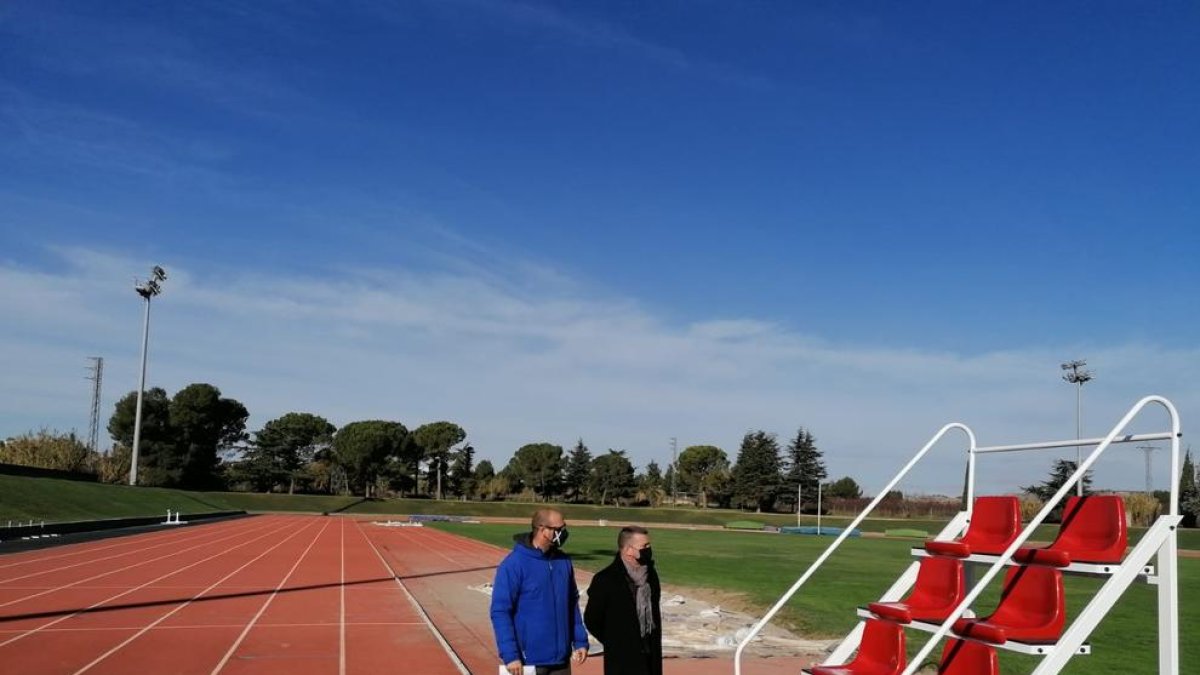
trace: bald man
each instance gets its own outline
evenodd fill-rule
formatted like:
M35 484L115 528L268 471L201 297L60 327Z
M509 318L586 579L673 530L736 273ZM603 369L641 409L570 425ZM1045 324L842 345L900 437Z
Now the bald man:
M578 604L579 595L570 558L561 550L569 535L563 515L555 509L540 509L531 517L531 532L515 535L513 549L496 569L490 613L501 662L511 675L522 675L523 668L533 666L538 675L569 675L572 663L581 664L587 659L588 639Z

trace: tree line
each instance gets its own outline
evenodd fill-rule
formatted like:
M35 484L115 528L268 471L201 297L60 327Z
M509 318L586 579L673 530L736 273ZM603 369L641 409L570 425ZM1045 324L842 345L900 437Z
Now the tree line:
M194 383L171 395L159 387L144 392L138 480L141 485L203 489L347 494L492 500L511 499L656 506L675 502L759 511L815 513L819 486L824 498L854 500L863 496L861 487L850 476L831 481L812 432L802 426L782 447L774 434L759 429L745 433L733 462L722 448L712 445L689 445L664 469L654 460L638 471L624 450L609 449L594 456L582 438L568 451L548 441L521 445L499 471L490 460L475 462L476 453L463 427L452 421L436 421L410 429L397 420L361 420L338 427L315 413L291 412L266 422L259 430L247 431L247 408L209 383ZM110 452L94 453L72 433L63 434L45 429L0 441L0 462L97 475L102 481L123 482L128 479L137 393L131 391L118 402L106 428L114 441ZM1180 484L1182 508L1191 526L1200 512L1200 490L1189 451ZM1043 499L1057 489L1075 467L1071 461L1059 460L1045 482L1021 490ZM1090 476L1084 476L1085 489L1090 489Z

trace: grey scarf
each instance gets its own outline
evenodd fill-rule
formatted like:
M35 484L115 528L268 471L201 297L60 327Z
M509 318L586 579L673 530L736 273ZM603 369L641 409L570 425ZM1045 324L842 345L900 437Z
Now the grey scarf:
M635 598L640 630L640 635L645 636L650 634L655 628L652 606L651 589L648 583L648 577L649 567L636 564L631 564L622 559L626 570L635 587Z

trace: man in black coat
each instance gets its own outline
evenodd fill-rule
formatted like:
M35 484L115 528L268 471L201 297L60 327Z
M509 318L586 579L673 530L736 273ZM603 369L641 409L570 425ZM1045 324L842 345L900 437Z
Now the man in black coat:
M604 646L604 675L662 675L662 633L660 603L661 591L659 579L653 563L651 544L648 529L636 526L626 526L618 534L618 552L613 563L595 575L588 590L588 601L584 616L586 627Z

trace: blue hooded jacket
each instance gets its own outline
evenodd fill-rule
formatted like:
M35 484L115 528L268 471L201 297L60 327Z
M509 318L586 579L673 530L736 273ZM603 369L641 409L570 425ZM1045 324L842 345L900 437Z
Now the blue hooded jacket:
M573 649L588 648L588 639L579 608L579 594L570 557L555 548L545 553L530 544L530 534L514 536L515 545L496 570L490 612L500 658L504 664L519 660L525 665L549 666L567 663Z

